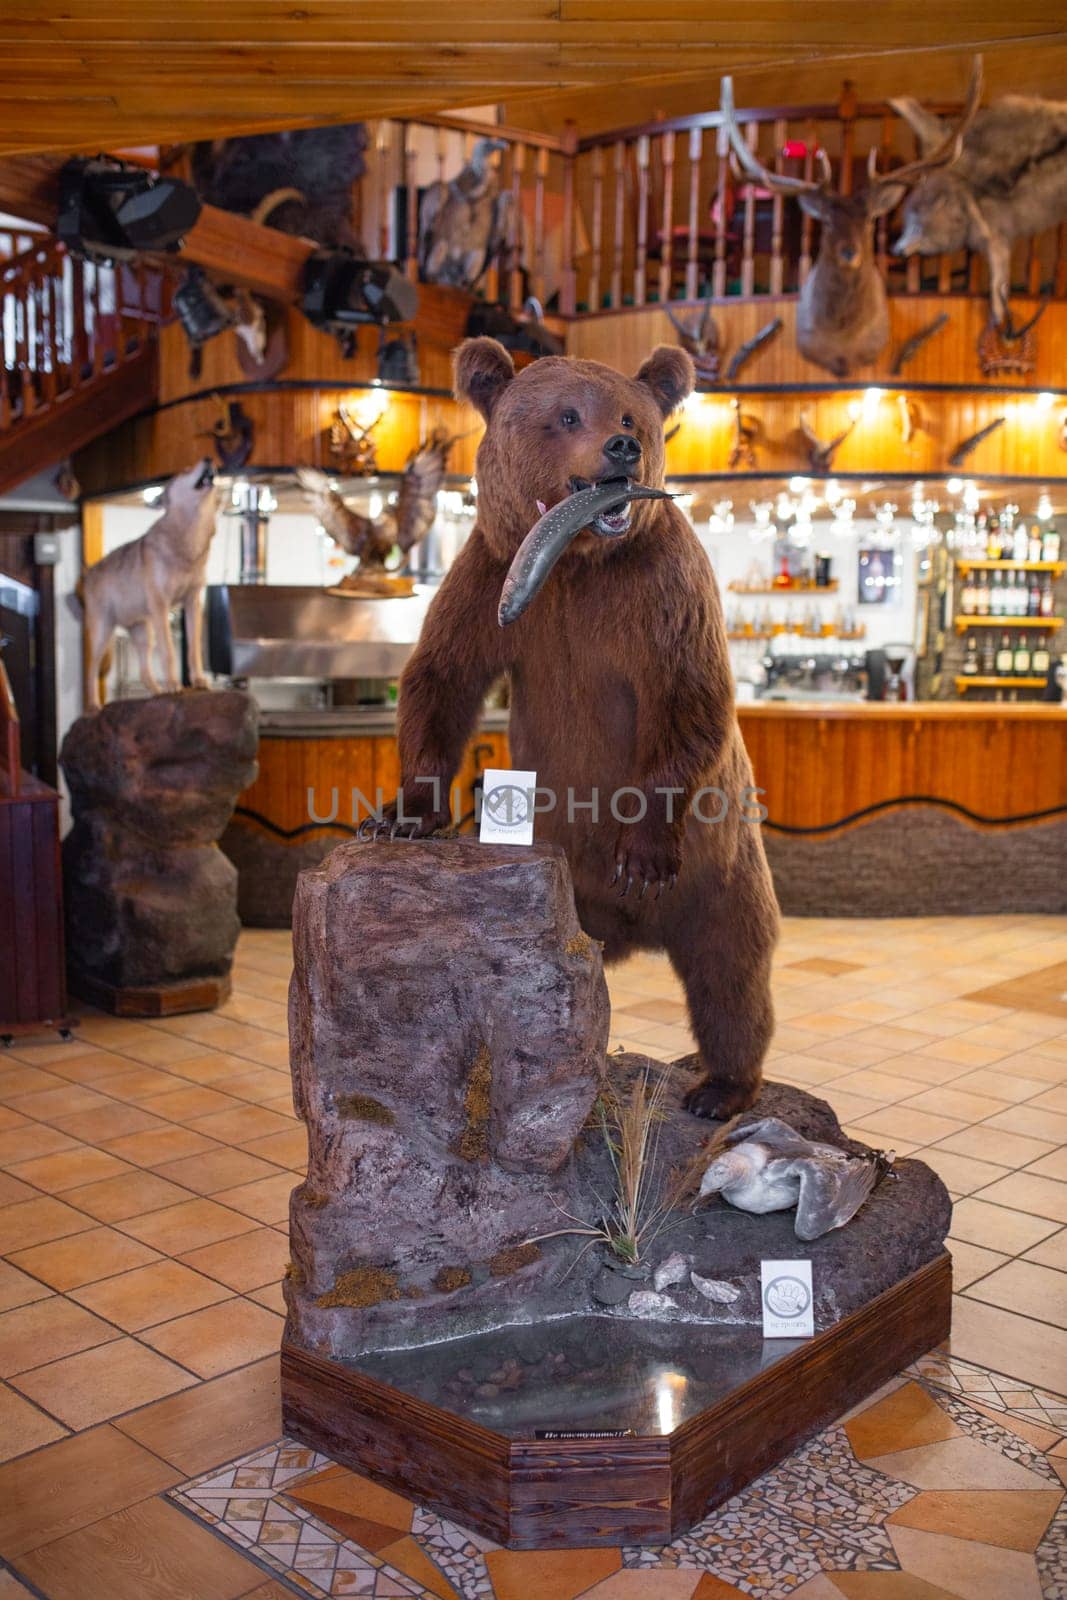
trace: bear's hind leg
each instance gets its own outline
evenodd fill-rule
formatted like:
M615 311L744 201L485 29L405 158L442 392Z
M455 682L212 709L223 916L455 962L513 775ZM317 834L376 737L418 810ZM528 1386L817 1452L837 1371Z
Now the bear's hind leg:
M748 1108L758 1096L762 1080L762 1064L775 1028L770 982L772 956L777 933L777 915L773 900L758 894L742 896L747 904L732 903L732 895L707 921L684 918L667 935L669 957L685 988L691 1026L707 1076L686 1095L685 1106L692 1114L724 1120Z

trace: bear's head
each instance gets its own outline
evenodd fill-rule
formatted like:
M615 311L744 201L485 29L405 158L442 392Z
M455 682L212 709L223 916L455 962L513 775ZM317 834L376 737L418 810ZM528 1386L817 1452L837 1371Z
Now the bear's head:
M691 393L696 378L690 356L678 347L657 346L631 379L601 363L565 357L545 357L534 362L517 374L508 350L490 337L466 339L454 357L456 396L473 404L488 424L477 457L479 523L495 554L509 560L540 515L575 491L604 480L625 478L650 487L662 487L664 463L664 421ZM571 547L577 555L594 555L651 525L662 502L637 500L610 514L602 514L576 536Z

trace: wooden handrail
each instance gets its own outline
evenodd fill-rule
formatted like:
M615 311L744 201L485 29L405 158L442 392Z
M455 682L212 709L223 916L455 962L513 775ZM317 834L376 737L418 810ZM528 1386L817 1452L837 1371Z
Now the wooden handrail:
M598 146L608 146L619 140L630 142L644 136L652 136L668 133L684 133L694 129L704 130L720 128L723 124L722 111L714 110L630 125L585 136L579 139L576 153L581 154ZM742 125L750 123L764 124L778 121L802 121L810 119L836 122L842 119L840 102L738 108L737 119ZM854 104L849 115L855 119L878 118L888 113L895 116L888 102L866 102ZM932 113L945 116L960 112L959 102L923 102Z
M20 721L5 664L0 656L0 782L10 797L17 797L21 789Z

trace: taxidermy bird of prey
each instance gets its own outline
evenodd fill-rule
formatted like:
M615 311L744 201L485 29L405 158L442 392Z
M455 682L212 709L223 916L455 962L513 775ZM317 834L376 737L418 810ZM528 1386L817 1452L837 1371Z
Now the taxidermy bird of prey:
M719 1194L737 1209L759 1214L796 1207L795 1232L800 1239L812 1240L849 1222L893 1164L894 1152L875 1151L857 1157L835 1147L806 1139L779 1119L765 1118L740 1127L726 1128L710 1147L715 1156L702 1178L699 1197Z
M511 207L511 194L500 191L498 176L488 161L492 154L506 147L503 140L482 137L475 145L469 161L455 178L430 184L422 197L419 214L418 261L421 280L473 290L507 238Z
M406 554L427 535L435 519L437 495L445 480L448 453L456 437L438 428L412 453L404 469L396 501L374 520L349 508L338 492L330 488L326 474L313 469L297 468L297 475L313 511L327 533L350 555L360 557L361 567L382 566L394 545Z

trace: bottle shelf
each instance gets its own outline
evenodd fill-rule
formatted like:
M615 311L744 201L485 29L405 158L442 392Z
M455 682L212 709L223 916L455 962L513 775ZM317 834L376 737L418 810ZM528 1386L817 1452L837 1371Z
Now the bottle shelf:
M1063 619L1058 617L1005 617L958 615L954 619L957 633L962 633L976 627L998 627L1006 631L1019 628L1042 628L1048 630L1057 630L1063 625Z
M765 641L774 638L796 638L811 642L821 642L831 645L844 642L855 642L866 638L865 630L854 632L834 632L829 634L781 627L776 629L747 632L741 631L730 631L727 636L730 642L752 642Z
M780 586L771 584L761 585L748 585L737 583L730 583L729 592L750 595L780 596L789 597L795 595L811 596L832 594L838 591L838 579L832 579L829 583L822 585L795 583L788 586Z
M973 570L987 570L1000 571L1019 570L1050 573L1058 576L1067 570L1067 562L1059 561L1025 561L974 559L959 559L956 564L959 572L965 574Z
M1046 679L1042 677L1006 676L1000 677L974 676L960 675L955 678L957 692L962 693L969 688L1022 688L1037 689L1046 687Z

